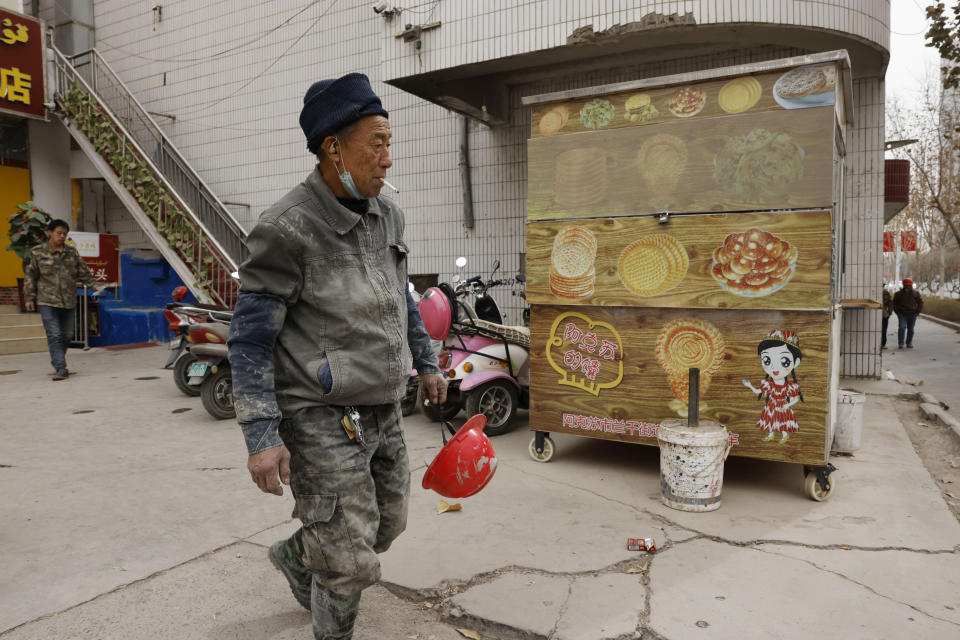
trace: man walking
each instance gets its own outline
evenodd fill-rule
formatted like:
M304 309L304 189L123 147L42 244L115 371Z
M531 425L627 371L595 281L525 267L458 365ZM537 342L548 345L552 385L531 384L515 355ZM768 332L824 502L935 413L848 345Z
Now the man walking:
M307 90L300 119L310 152L317 156L317 167L304 181L263 213L247 240L249 256L240 269L241 290L234 313L229 342L235 406L249 453L248 470L261 491L282 495L281 483L291 485L302 529L271 547L268 557L286 577L298 602L312 612L315 639L351 639L362 590L380 579L378 553L385 551L406 526L410 478L399 405L412 364L416 364L428 400L444 403L446 388L416 306L407 289L407 248L403 239L404 215L396 204L379 195L391 164L389 116L365 75L353 73L315 83Z
M75 248L66 244L69 228L68 223L61 219L54 219L48 225L49 241L32 247L25 270L24 291L25 306L28 311L39 310L47 339L51 362L56 372L52 380L59 381L69 376L65 358L67 349L74 336L76 296L76 282L80 281L89 288L96 288L97 293L102 290L92 273Z
M921 296L913 287L913 281L909 277L902 280L902 288L893 295L893 308L898 318L898 347L902 349L904 347L913 348L914 329L917 317L922 312L923 300Z

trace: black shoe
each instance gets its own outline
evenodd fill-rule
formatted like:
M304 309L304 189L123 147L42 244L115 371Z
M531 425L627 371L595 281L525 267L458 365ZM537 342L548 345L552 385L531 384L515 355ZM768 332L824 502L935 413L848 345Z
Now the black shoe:
M58 381L63 380L68 378L69 374L68 370L64 369L59 371L54 375L53 380Z
M898 347L898 349L903 349L904 347L904 345L903 344L899 344Z
M912 344L908 344L907 343L906 348L911 349L913 348L913 345Z

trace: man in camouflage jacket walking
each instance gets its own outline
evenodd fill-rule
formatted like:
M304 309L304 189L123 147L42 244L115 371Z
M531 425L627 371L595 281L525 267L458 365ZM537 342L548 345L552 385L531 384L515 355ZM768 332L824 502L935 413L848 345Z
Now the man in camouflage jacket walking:
M102 290L92 273L75 248L66 244L69 226L64 220L54 219L48 224L49 240L32 248L25 269L24 292L25 306L28 311L39 310L42 318L52 364L56 372L53 380L64 380L69 374L65 358L67 349L74 336L76 296L76 282L80 281L85 286Z
M379 195L390 165L390 129L387 113L364 75L353 73L338 79L318 81L308 89L300 119L311 153L317 154L318 164L306 180L265 211L248 238L249 257L240 268L241 290L234 313L229 343L235 405L249 454L248 470L261 491L282 495L281 482L291 485L295 500L294 516L303 521L300 531L270 547L269 558L286 577L298 602L312 612L315 639L344 640L351 638L362 590L380 578L378 557L405 528L410 480L399 405L413 364L417 367L427 397L434 403L445 401L445 384L416 307L407 288L407 248L403 240L404 214L393 201Z

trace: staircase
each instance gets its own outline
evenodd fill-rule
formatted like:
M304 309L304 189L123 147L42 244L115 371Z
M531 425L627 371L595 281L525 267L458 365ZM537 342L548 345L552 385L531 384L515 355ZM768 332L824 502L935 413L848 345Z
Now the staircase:
M42 352L47 351L47 344L40 314L36 313L21 313L17 305L0 305L0 355Z
M232 307L236 301L238 282L231 276L246 255L245 231L174 146L96 50L91 50L68 57L53 47L52 75L55 86L55 113L166 260L200 301Z

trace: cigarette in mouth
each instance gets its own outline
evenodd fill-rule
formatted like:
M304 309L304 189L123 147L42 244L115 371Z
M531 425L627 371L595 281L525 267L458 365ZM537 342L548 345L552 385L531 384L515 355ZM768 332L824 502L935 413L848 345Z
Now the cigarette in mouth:
M384 178L380 178L383 183L397 193L399 193L399 190L393 185L385 179Z

